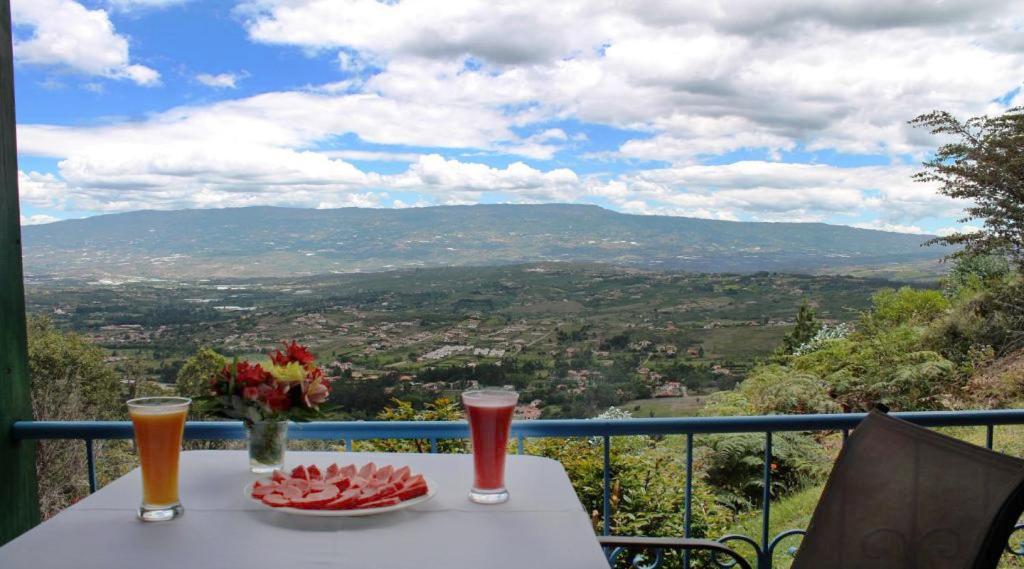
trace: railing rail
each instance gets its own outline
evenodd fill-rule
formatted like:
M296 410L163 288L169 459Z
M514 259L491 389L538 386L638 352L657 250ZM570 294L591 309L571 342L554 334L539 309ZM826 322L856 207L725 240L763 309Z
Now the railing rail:
M686 435L685 465L684 526L685 538L691 535L694 437L698 435L729 433L761 433L765 434L761 534L757 539L741 535L724 536L718 541L746 543L754 550L758 569L771 569L774 553L783 540L802 534L803 530L789 529L774 536L770 534L772 438L775 432L833 431L842 433L844 443L847 435L867 414L782 415L731 417L701 417L603 420L554 420L514 421L511 428L518 453L523 453L525 440L531 438L591 437L602 445L604 461L603 492L603 534L610 533L611 441L613 437L643 435ZM434 422L322 421L292 424L289 431L289 438L344 441L350 451L353 441L373 439L429 439L431 452L437 452L437 440L466 438L470 435L466 421ZM90 488L95 491L94 440L133 438L132 424L127 421L19 421L12 424L11 435L17 440L67 439L84 441L88 458ZM986 447L993 448L996 425L1024 424L1024 409L1004 410L918 412L892 413L897 417L925 427L953 427L974 426L986 428ZM246 433L241 421L193 421L186 423L185 438L193 440L244 440ZM1016 555L1024 554L1023 547L1009 550ZM689 568L689 555L684 553L684 564Z

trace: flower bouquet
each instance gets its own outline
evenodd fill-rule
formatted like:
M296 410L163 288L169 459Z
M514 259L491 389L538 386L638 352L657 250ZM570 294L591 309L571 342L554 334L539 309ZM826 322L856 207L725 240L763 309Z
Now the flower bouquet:
M315 362L315 356L305 347L294 341L284 344L284 350L276 350L265 365L236 359L211 378L211 394L200 402L204 411L220 416L243 421L248 431L250 466L253 472L265 473L283 466L287 435L288 421L308 421L320 415L322 406L330 394L330 382Z

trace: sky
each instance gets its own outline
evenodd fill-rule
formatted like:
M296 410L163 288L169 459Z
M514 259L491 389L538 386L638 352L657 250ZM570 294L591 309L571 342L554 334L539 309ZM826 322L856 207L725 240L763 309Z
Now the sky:
M941 108L961 117L998 113L1024 102L1024 2L1001 0L639 0L630 1L348 0L12 0L22 224L142 209L214 208L256 205L303 207L412 207L447 204L568 202L594 204L622 212L750 221L824 222L905 232L945 234L979 225L959 220L964 205L910 178L941 140L906 123L921 113Z

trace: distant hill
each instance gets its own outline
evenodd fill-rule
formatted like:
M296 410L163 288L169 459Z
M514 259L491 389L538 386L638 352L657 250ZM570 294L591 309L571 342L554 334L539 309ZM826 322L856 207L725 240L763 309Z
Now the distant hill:
M264 207L166 211L140 211L23 227L26 274L33 276L193 279L211 277L255 277L322 274L334 272L375 271L407 267L491 265L541 261L599 262L627 266L714 272L750 272L766 270L792 272L840 272L844 268L927 263L942 257L943 249L920 246L928 237L814 223L760 223L622 214L587 204L445 206L404 209L303 209Z

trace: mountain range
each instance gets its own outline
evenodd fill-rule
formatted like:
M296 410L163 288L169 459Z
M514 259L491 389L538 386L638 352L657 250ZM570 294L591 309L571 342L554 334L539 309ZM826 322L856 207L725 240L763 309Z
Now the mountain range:
M597 262L632 267L713 272L841 272L844 268L932 262L949 252L939 247L921 247L929 236L896 233L817 223L737 222L666 216L629 215L586 204L444 206L401 209L309 209L266 207L129 212L23 227L23 244L26 275L34 277L75 277L125 279L188 279L246 277L270 277L375 271L415 267L492 265L545 261Z

